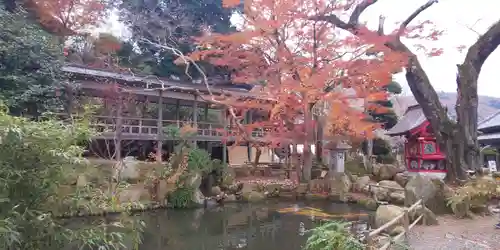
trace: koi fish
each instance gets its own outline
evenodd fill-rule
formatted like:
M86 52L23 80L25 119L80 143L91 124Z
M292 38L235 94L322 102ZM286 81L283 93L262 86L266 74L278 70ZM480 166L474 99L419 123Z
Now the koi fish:
M325 212L320 209L308 207L304 208L298 208L292 207L290 208L285 208L277 210L278 213L282 213L286 214L286 213L298 215L309 216L327 219L344 218L344 219L361 217L364 216L368 216L368 214L364 213L358 213L336 214L330 214Z

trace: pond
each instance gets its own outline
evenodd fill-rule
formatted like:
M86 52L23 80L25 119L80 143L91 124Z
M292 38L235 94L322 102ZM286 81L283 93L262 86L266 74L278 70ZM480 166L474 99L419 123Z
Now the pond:
M296 250L301 250L308 236L307 230L320 223L321 217L330 219L358 221L353 229L359 227L366 228L366 222L368 218L368 213L359 207L351 205L334 203L325 201L305 202L294 202L271 201L261 204L227 204L223 207L218 207L210 209L184 210L161 210L144 213L140 215L147 224L143 237L143 242L139 250L229 250L237 249L256 250L273 250L277 249Z

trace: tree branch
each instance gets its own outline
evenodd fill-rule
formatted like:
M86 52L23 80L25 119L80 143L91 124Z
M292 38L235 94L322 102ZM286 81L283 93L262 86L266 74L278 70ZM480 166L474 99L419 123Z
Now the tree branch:
M377 31L378 35L383 36L384 34L385 17L386 16L380 15L379 18L379 22L378 29Z
M500 20L495 23L482 35L478 39L469 49L463 64L470 63L474 70L476 74L479 74L482 66L491 53L492 53L497 49L500 44Z
M349 19L348 25L349 24L353 26L356 27L359 25L359 19L361 14L369 7L377 2L379 0L364 0L364 1L357 5L354 10Z
M398 40L400 37L404 32L404 31L411 22L421 13L425 10L427 9L435 3L439 2L437 1L439 0L429 0L428 2L421 6L416 10L409 16L408 16L406 20L402 22L397 33Z

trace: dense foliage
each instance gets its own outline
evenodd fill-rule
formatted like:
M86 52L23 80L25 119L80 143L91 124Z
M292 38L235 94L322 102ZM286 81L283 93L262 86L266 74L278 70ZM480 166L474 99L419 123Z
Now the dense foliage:
M384 108L386 108L381 112L370 112L371 118L375 121L382 124L385 129L389 129L396 125L398 121L398 117L394 111L393 106L393 102L388 99L386 100L381 100L374 102ZM399 83L393 81L386 85L385 88L389 95L396 95L402 93L402 88Z
M223 8L221 0L187 0L183 1L171 0L148 1L136 0L124 0L119 6L121 20L131 28L132 34L130 41L122 46L118 54L123 65L162 77L172 77L187 78L184 66L175 65L174 61L178 58L172 51L161 46L172 47L185 54L193 51L196 47L193 38L208 30L221 33L226 33L232 31L230 19L233 10ZM209 75L215 75L226 74L224 70L202 62L205 73ZM195 69L189 70L189 74L195 78L200 75Z
M339 250L361 250L365 249L365 245L358 239L353 236L347 229L348 223L333 221L319 226L311 230L311 235L308 239L306 243L305 250L330 250L334 249Z
M10 111L15 114L25 114L37 116L43 111L56 106L58 101L55 97L57 88L60 82L60 65L59 60L62 55L62 47L57 44L55 38L40 28L38 24L31 22L26 13L21 11L13 13L8 12L0 7L0 25L2 28L0 31L0 98L4 100Z
M0 177L1 181L0 186L0 249L24 249L28 250L51 249L63 249L70 246L89 248L116 249L122 247L124 234L131 228L140 232L138 224L131 220L110 224L104 221L100 221L91 225L78 225L73 228L68 227L68 222L58 218L64 211L64 204L72 204L71 200L78 197L77 193L82 193L87 186L82 189L70 186L67 182L74 168L84 163L81 157L83 150L79 145L86 143L90 134L88 127L75 124L67 125L51 120L40 122L36 122L8 115L4 106L0 113ZM79 209L73 206L68 209ZM111 234L115 229L120 231ZM94 198L98 198L94 192Z

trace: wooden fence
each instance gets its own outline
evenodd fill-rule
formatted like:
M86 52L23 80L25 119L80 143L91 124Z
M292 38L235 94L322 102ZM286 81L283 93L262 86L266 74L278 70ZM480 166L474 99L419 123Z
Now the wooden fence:
M390 221L378 228L367 232L365 238L367 245L367 249L370 250L376 249L375 237L380 235L386 230L394 226L401 221L402 221L404 231L393 237L389 237L389 242L385 243L379 250L384 250L388 249L396 242L400 241L404 237L407 243L410 230L418 223L421 221L425 226L425 205L422 198L409 207L405 207L403 213L397 216ZM420 210L420 215L414 221L410 223L410 213ZM400 188L382 186L378 185L370 185L370 189L373 187L390 189L395 190L404 191L404 189Z

